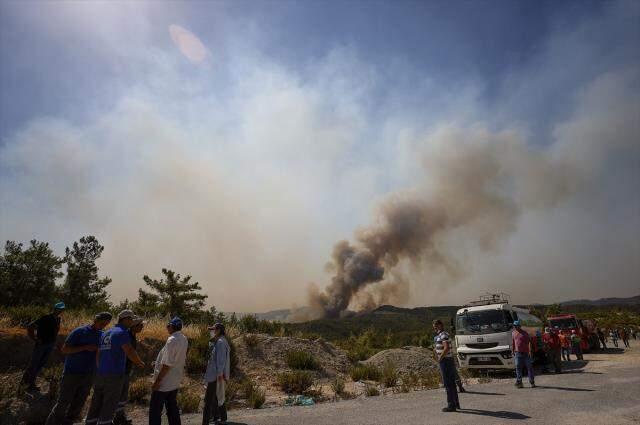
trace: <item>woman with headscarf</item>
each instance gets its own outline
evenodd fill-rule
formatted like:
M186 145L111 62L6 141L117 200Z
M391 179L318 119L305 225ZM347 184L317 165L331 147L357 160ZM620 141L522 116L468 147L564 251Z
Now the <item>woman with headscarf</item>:
M229 379L230 375L230 347L225 336L225 328L223 324L219 322L213 326L208 328L212 334L212 338L210 342L210 355L204 378L206 385L205 402L202 425L209 425L209 421L212 417L216 423L222 424L226 424L227 418L227 413L225 403L225 397L226 383Z

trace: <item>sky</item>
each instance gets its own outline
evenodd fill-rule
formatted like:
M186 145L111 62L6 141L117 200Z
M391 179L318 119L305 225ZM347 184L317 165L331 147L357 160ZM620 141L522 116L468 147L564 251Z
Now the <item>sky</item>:
M159 278L163 267L194 276L209 296L208 303L224 311L261 311L307 305L310 291L322 291L332 280L331 258L334 245L342 239L357 242L359 234L385 220L384 206L411 190L421 200L433 203L444 193L453 193L457 201L474 198L474 184L449 189L456 176L477 166L508 209L484 209L442 232L434 242L457 267L457 273L443 273L423 256L404 258L387 271L383 284L401 291L372 291L373 301L413 306L461 303L488 291L503 291L520 303L639 294L640 282L640 3L633 1L377 1L67 2L0 2L0 240L48 240L58 253L83 235L94 234L105 246L99 270L112 278L112 299L136 298L144 274ZM457 160L468 152L478 153L471 163Z

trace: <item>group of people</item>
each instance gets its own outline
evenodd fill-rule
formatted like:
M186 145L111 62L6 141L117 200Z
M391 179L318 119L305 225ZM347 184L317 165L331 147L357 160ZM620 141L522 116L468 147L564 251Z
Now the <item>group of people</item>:
M618 340L622 340L625 347L630 347L629 342L630 338L637 339L637 331L633 328L620 327L622 328L614 328L609 330L608 335L611 340L613 344L617 349L618 345ZM605 340L607 334L604 334Z
M522 329L520 321L516 319L513 323L512 340L511 346L515 363L516 379L515 384L516 388L523 388L523 370L526 369L531 388L536 387L533 364L534 359L542 365L543 373L547 372L549 364L553 365L555 373L562 373L562 360L570 361L573 353L579 361L584 359L581 346L582 340L579 334L574 330L569 333L563 333L557 328L546 327L543 332L537 331L535 337L531 337L528 332ZM447 406L441 409L445 412L452 412L461 409L457 391L464 392L457 370L453 356L452 345L449 335L444 329L442 321L436 319L432 324L435 332L434 341L434 353L439 365L442 379L447 395ZM631 335L630 331L626 330L625 335ZM612 338L617 348L617 339ZM624 346L629 347L628 338ZM623 334L617 333L616 338L620 335L620 339ZM607 346L603 342L603 349Z
M144 328L144 320L129 309L119 312L116 325L104 331L113 319L111 312L96 313L92 323L77 328L70 332L60 350L64 357L64 367L57 399L46 421L46 425L67 425L79 420L83 407L93 387L93 393L85 420L85 425L129 425L133 422L127 418L125 407L128 399L129 384L133 366L144 369L145 364L138 352L137 336ZM148 416L150 425L160 425L163 410L165 410L169 425L181 425L177 396L184 373L188 347L188 340L182 332L183 322L178 316L167 322L168 339L157 356L154 366ZM223 425L227 420L227 412L224 404L226 384L230 377L230 347L225 337L225 326L221 323L216 323L209 328L211 336L208 362L203 378L206 388L203 425L209 425L210 419ZM37 391L36 378L55 348L65 304L61 302L55 305L52 312L37 319L28 326L28 334L35 342L31 360L23 376L22 383L27 391Z

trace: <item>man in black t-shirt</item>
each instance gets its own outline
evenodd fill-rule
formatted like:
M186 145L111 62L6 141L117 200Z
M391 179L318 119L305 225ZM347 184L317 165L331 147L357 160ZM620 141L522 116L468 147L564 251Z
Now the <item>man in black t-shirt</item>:
M25 371L22 380L23 385L27 385L27 391L34 391L39 389L36 385L36 379L40 371L46 364L50 355L54 348L60 327L60 316L65 308L65 304L62 302L55 304L53 312L42 316L28 325L28 336L35 341L35 344L29 366Z

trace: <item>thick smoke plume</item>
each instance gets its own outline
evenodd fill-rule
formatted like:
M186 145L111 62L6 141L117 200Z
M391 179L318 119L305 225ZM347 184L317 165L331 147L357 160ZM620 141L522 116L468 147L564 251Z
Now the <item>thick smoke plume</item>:
M430 150L426 153L424 182L416 189L390 195L380 206L374 223L355 232L355 242L341 241L335 244L329 269L334 272L331 282L324 292L312 291L310 304L327 317L337 317L348 308L354 297L366 288L375 292L378 303L385 302L394 284L393 280L379 286L370 284L384 281L386 274L404 260L433 272L443 273L453 281L464 273L464 268L451 248L450 243L454 237L464 245L484 250L492 249L516 228L518 215L525 209L553 205L570 191L572 180L568 168L544 154L530 150L512 134L491 135L484 131L466 132L443 130L430 141Z

